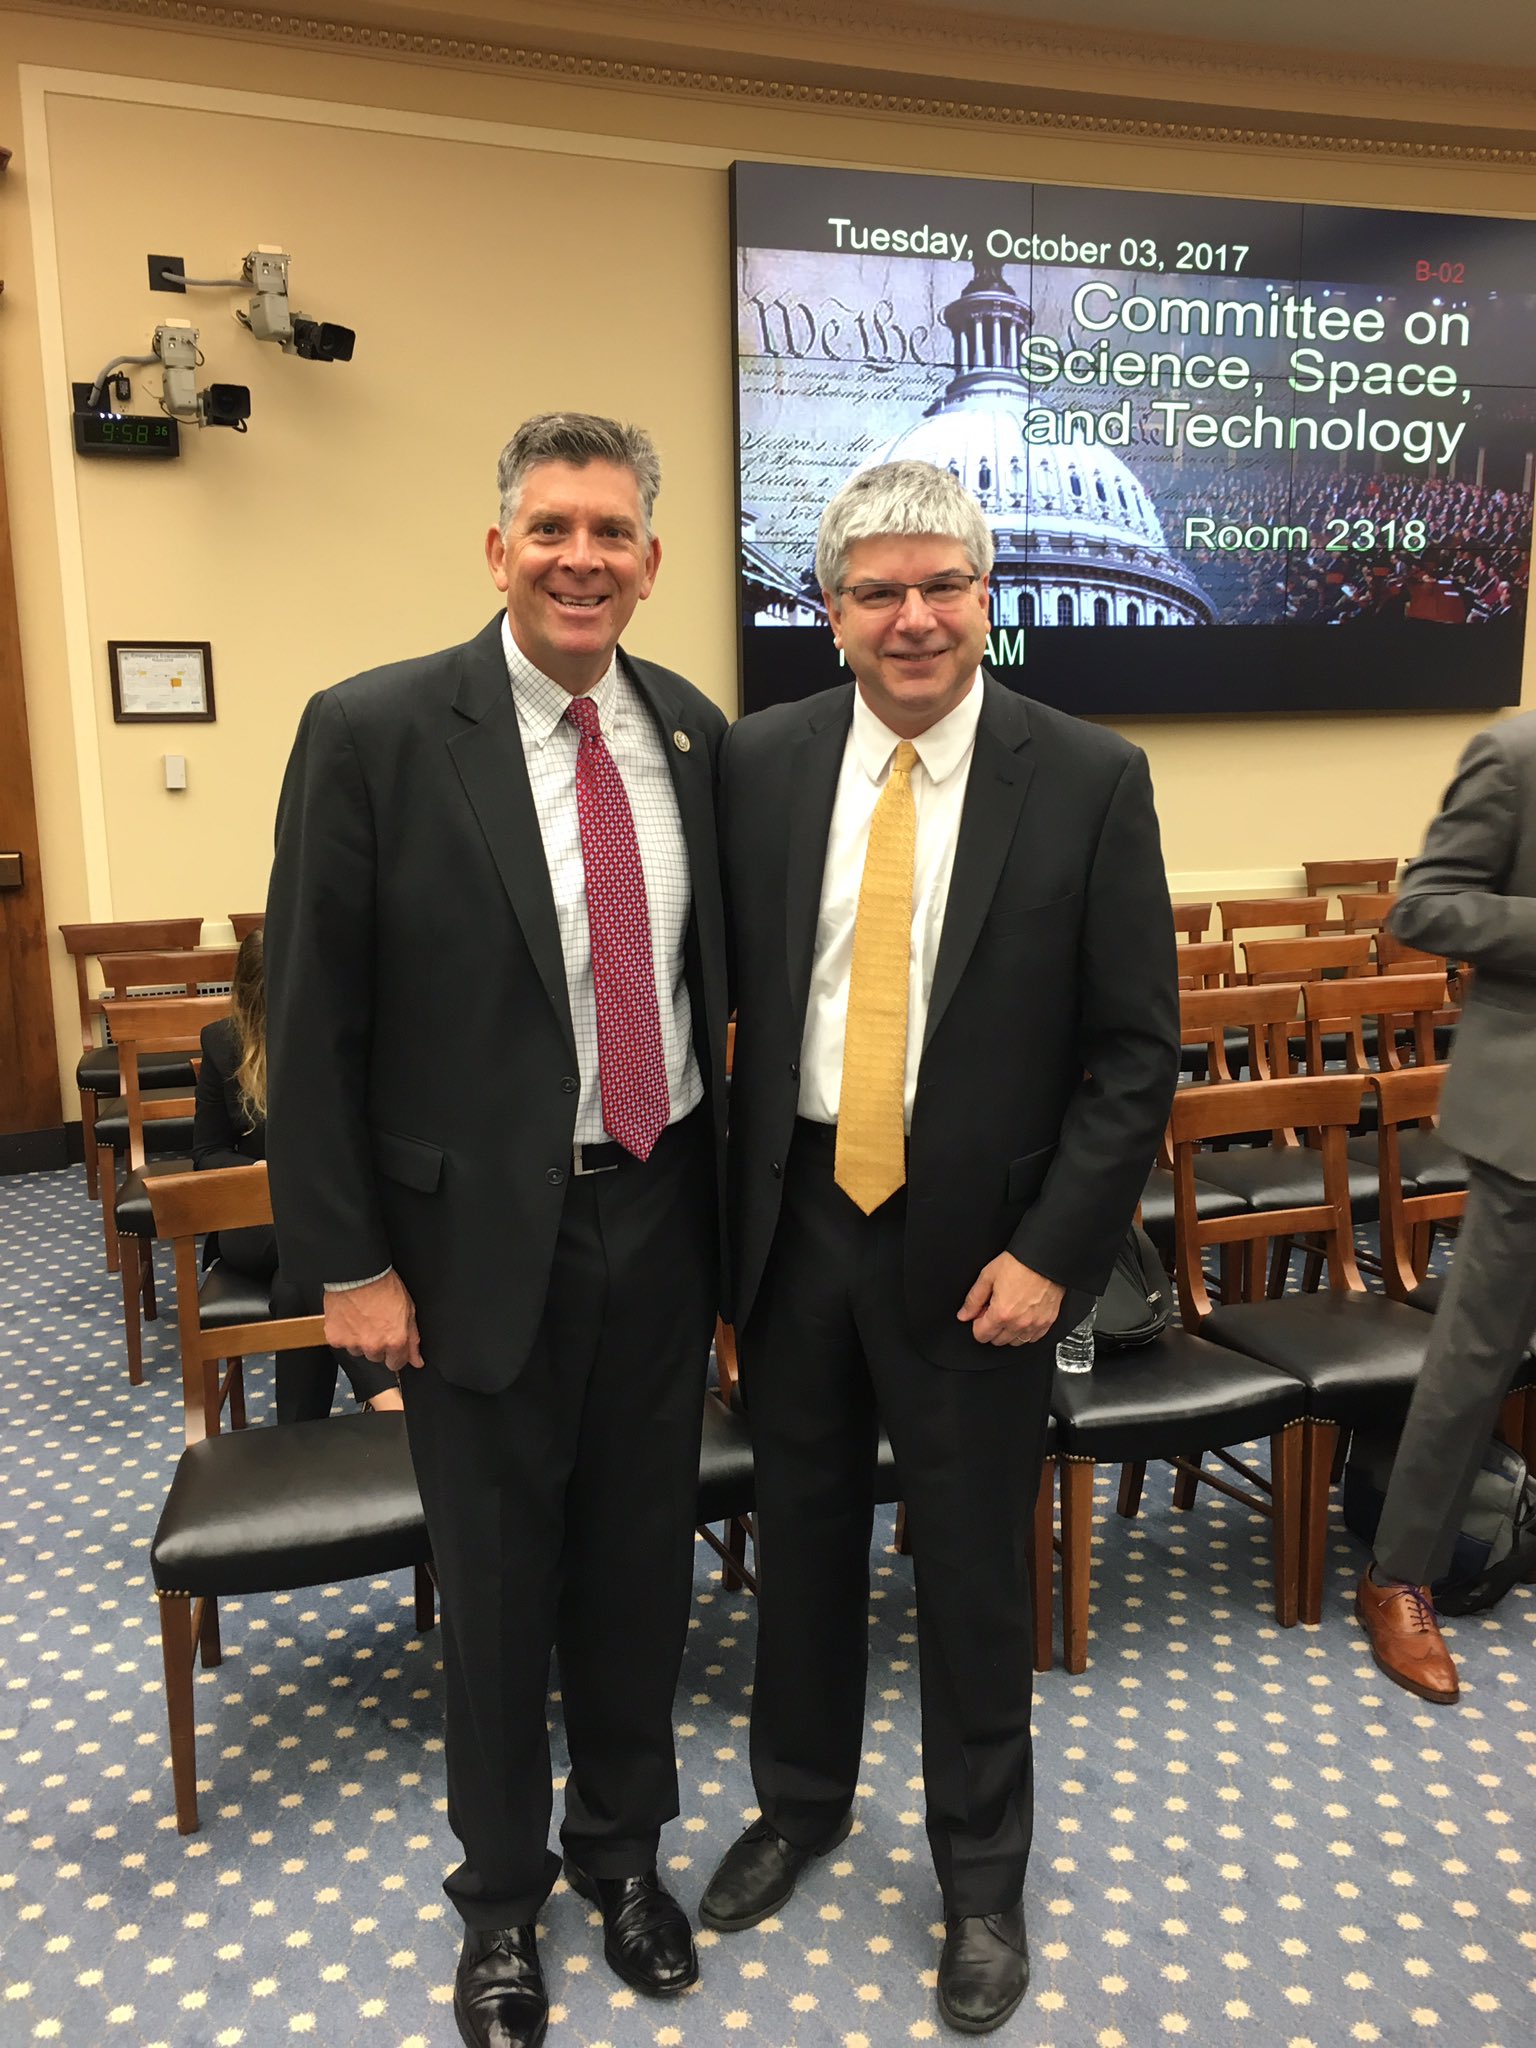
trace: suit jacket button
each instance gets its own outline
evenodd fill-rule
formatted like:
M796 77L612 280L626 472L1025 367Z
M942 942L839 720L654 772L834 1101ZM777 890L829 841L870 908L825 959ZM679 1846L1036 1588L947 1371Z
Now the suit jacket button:
M578 1092L579 1082L575 1077L563 1077L560 1084L562 1092L568 1095Z
M777 1178L781 1177L782 1170L780 1162L775 1160L771 1164L770 1169L772 1177Z
M563 1183L566 1177L566 1170L558 1166L551 1166L546 1171L546 1181L553 1186L557 1186Z
M789 1068L791 1078L798 1080L800 1072L798 1061L791 1061Z

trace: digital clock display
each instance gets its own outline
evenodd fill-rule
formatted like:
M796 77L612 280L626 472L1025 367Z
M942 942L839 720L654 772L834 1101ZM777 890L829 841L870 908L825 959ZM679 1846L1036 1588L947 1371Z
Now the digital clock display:
M175 420L162 416L75 412L74 417L75 450L82 455L108 454L147 459L169 459L180 455L179 428Z

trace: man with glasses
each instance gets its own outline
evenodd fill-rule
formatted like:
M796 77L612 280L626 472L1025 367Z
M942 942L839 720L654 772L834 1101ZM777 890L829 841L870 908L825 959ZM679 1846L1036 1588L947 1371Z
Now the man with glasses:
M1022 1897L1031 1833L1031 1641L1025 1545L1039 1476L1057 1336L1077 1325L1105 1281L1140 1194L1172 1101L1179 1042L1173 926L1145 757L1117 736L1015 695L982 672L993 540L975 500L944 470L903 460L858 474L823 512L816 561L832 627L854 683L738 722L722 747L722 819L738 998L729 1177L737 1325L756 1462L761 1572L750 1753L761 1816L731 1848L703 1896L701 1918L722 1933L747 1928L785 1906L805 1866L848 1836L862 1747L875 1454L882 1421L893 1443L916 1564L926 1823L948 1930L937 1977L941 2014L962 2032L997 2027L1025 1996L1029 1970Z

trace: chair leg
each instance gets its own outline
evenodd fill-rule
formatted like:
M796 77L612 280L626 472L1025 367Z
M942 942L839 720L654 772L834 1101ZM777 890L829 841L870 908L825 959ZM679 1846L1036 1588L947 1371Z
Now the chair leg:
M83 1088L80 1093L82 1140L88 1197L94 1202L100 1198L100 1179L94 1134L96 1118L96 1096L93 1090Z
M145 1320L152 1321L158 1318L158 1309L154 1274L153 1241L148 1239L143 1246L141 1262L142 1272L143 1312Z
M104 1250L108 1272L117 1272L119 1267L119 1251L115 1217L116 1172L114 1152L110 1146L96 1147L103 1219Z
M228 1402L230 1425L232 1429L245 1429L246 1423L245 1392L243 1378L243 1362L237 1359L230 1363L228 1382Z
M1326 1252L1319 1247L1307 1250L1303 1269L1302 1286L1303 1292L1313 1294L1319 1291L1326 1264Z
M734 1517L725 1524L724 1540L727 1556L723 1562L722 1587L724 1591L733 1592L742 1589L745 1583L737 1564L745 1562L746 1548L746 1526L740 1517Z
M1144 1459L1122 1463L1117 1505L1117 1511L1123 1518L1134 1518L1138 1513L1145 1479L1146 1465Z
M1198 1501L1198 1478L1196 1472L1177 1467L1175 1471L1172 1495L1172 1505L1178 1512L1190 1512ZM1191 1465L1198 1466L1201 1461L1199 1454L1191 1454L1189 1461Z
M1299 1616L1302 1494L1305 1459L1303 1426L1295 1423L1271 1436L1271 1483L1276 1617L1282 1627L1295 1627Z
M1283 1297L1294 1245L1291 1238L1276 1238L1272 1246L1267 1285L1267 1298L1276 1299Z
M123 1303L125 1340L130 1383L138 1387L143 1381L140 1311L141 1300L140 1243L135 1236L125 1235L118 1241Z
M1305 1424L1300 1551L1299 1620L1315 1625L1322 1620L1323 1587L1332 1465L1340 1434L1338 1424L1309 1419Z
M193 1645L190 1595L162 1592L158 1597L177 1829L183 1835L199 1830L196 1775L195 1720L193 1697Z
M418 1634L425 1634L436 1625L435 1585L429 1564L418 1564L414 1569L415 1615L415 1626Z
M1219 1291L1223 1305L1229 1305L1243 1300L1243 1262L1244 1248L1241 1243L1234 1242L1220 1245L1218 1257Z
M222 1662L222 1649L217 1598L211 1595L202 1600L198 1632L199 1654L204 1670L218 1669Z
M911 1554L911 1542L908 1530L905 1502L897 1503L894 1536L894 1547L897 1553L904 1556Z
M1092 1516L1094 1465L1090 1460L1066 1458L1060 1462L1061 1497L1060 1501L1064 1667L1071 1674L1086 1670L1091 1582Z
M1050 1670L1053 1664L1053 1648L1055 1460L1047 1457L1043 1462L1031 1529L1029 1562L1034 1643L1033 1663L1036 1671Z
M1536 1390L1528 1389L1525 1394L1520 1449L1529 1470L1536 1470Z
M222 1397L221 1392L223 1360L205 1358L202 1364L204 1436L214 1436L220 1433Z

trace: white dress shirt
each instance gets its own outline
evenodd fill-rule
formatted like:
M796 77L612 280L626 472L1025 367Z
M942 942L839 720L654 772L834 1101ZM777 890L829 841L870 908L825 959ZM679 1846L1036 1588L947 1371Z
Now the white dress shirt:
M703 1087L692 1040L691 1007L684 971L684 944L691 905L691 881L686 844L662 737L637 687L619 669L616 656L602 679L588 694L598 712L602 736L616 765L630 803L645 881L671 1123L690 1113L702 1099ZM565 717L571 695L521 653L503 616L502 640L559 926L580 1083L574 1138L580 1144L604 1141L598 1062L597 1017L576 792L577 731Z
M799 1115L819 1123L834 1124L838 1119L852 951L858 899L873 812L886 783L900 738L872 712L855 684L852 719L836 791L824 867L809 996L800 1055ZM983 694L978 671L963 701L912 742L918 759L910 777L916 816L913 909L909 969L904 1121L908 1133L931 990Z

